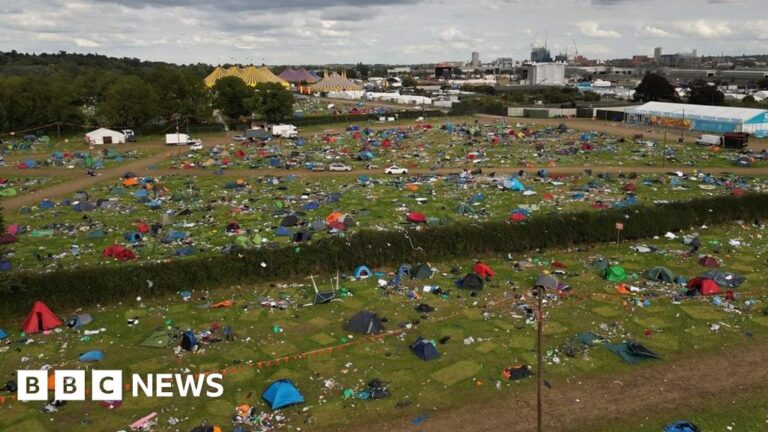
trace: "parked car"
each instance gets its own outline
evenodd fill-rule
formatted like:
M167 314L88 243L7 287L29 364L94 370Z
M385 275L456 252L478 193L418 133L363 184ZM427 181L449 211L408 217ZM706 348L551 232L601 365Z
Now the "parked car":
M233 135L233 140L236 141L244 141L246 138L246 136L242 135L235 135L234 137Z
M348 165L341 163L333 163L329 165L329 171L333 171L350 172L352 169L352 167Z
M398 166L395 165L385 168L385 174L406 174L408 173L408 169L404 168Z
M190 150L194 151L198 151L203 150L203 145L202 141L199 141L199 140L195 142L190 146Z

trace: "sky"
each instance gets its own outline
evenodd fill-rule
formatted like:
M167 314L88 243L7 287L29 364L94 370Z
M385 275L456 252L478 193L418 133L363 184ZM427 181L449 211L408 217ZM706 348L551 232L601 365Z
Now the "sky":
M478 51L483 62L500 57L529 58L531 44L548 42L553 55L559 52L578 53L592 59L625 58L634 55L652 55L654 46L662 46L665 53L697 51L705 55L734 55L766 53L768 46L768 0L354 0L0 0L0 50L38 53L65 51L180 63L303 64L356 63L404 64L470 60L472 51Z

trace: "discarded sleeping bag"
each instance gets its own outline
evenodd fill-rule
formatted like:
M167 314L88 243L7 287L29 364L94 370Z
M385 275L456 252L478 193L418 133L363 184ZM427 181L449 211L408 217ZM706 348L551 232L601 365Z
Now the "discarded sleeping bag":
M517 365L506 368L502 373L506 379L514 381L526 378L532 376L533 374L528 365Z

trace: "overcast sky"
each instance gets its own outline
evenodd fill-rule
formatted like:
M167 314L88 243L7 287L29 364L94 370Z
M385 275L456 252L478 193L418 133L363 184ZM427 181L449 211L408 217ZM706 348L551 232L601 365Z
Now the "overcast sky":
M704 55L759 53L768 52L768 0L381 0L0 0L0 50L27 52L92 52L114 56L173 62L299 64L348 63L414 63L470 59L471 51L479 51L483 62L499 57L528 58L532 41L543 43L546 36L553 55L560 51L577 52L591 58L629 57L634 54L652 55L654 46L663 46L666 53L695 50Z

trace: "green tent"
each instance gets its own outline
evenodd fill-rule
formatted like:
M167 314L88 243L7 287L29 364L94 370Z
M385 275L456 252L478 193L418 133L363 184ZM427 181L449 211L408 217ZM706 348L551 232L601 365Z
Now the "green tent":
M466 215L470 215L475 213L474 209L469 205L467 204L462 203L457 206L456 211L459 214Z
M85 236L86 239L93 239L104 238L106 235L105 231L100 228L87 232Z
M241 236L236 237L234 243L237 246L241 248L248 248L253 247L253 243L248 237L244 235L239 235Z
M176 342L179 338L179 330L176 328L165 329L167 328L160 328L154 332L147 338L139 344L139 346L155 348L165 348Z
M614 282L619 282L626 281L627 277L626 272L624 268L620 266L609 266L603 271L602 276L605 279Z
M603 345L611 352L619 356L628 364L635 364L642 361L656 359L661 359L661 356L639 343L630 341L626 343L610 344Z
M672 283L674 280L674 276L672 272L664 267L655 267L646 273L646 276L649 280L661 282Z
M38 230L33 230L30 236L36 238L46 237L50 237L54 235L54 230L52 229L36 229Z
M14 188L2 188L4 189L0 189L0 197L12 197L17 195L18 193L16 189Z

